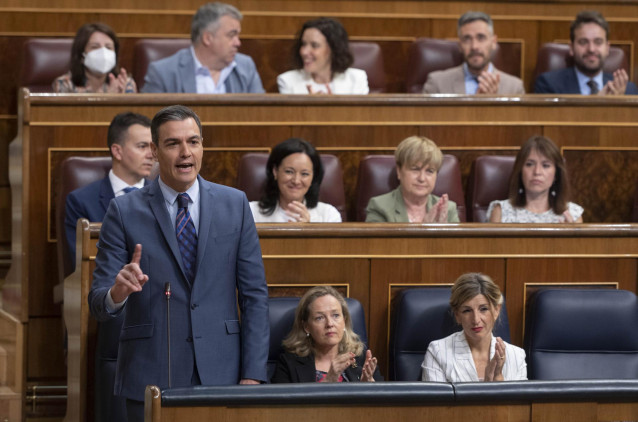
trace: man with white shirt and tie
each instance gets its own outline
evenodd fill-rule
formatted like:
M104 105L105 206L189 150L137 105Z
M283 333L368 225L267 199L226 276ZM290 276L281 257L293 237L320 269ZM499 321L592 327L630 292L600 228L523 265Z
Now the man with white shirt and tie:
M638 89L634 83L630 82L625 69L617 69L613 74L602 72L605 61L609 55L610 46L609 39L609 25L602 15L595 11L583 11L577 15L570 28L570 53L574 62L574 66L541 74L535 81L534 93L600 95L638 95Z
M112 168L104 179L97 181L73 191L67 196L65 208L65 237L70 254L75 264L76 223L79 218L86 218L92 222L102 222L111 199L129 192L132 189L140 189L146 184L146 178L150 176L154 161L151 149L150 119L145 116L130 112L124 112L115 116L108 129L107 142L112 158Z
M254 62L249 56L239 53L242 14L234 6L217 2L202 5L193 17L191 24L191 47L183 49L171 56L151 63L146 74L141 92L148 93L187 93L210 94L241 93L264 93L264 89Z

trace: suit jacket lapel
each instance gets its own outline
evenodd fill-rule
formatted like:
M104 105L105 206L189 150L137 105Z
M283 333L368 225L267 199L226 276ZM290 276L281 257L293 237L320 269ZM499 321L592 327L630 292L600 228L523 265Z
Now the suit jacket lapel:
M567 88L567 93L572 94L581 94L580 87L576 73L575 68L571 67L569 74L568 72L569 77L566 82Z
M454 94L466 94L465 83L465 78L463 70L463 65L456 67L457 70L453 73L453 78L452 85Z
M212 188L212 184L206 181L198 175L198 177L200 192L200 201L199 224L197 252L197 268L199 268L205 256L206 245L209 238L216 238L217 234L216 226L212 224L216 211L214 204L214 197L215 195ZM223 221L223 220L215 218L216 221Z
M401 191L400 186L393 191L394 205L394 217L395 219L391 222L410 222L407 214L407 210L402 195Z
M175 259L185 279L190 288L190 282L186 276L183 265L177 242L176 234L165 204L165 201L158 182L157 180L153 182L148 191L149 203L153 213Z
M460 382L469 382L478 381L478 376L473 360L470 348L462 331L456 335L454 339L454 367Z
M196 93L197 89L195 77L195 67L194 62L191 51L188 47L187 49L182 50L183 54L181 55L179 64L180 68L181 81L183 85L183 90L178 92L192 93Z
M295 369L299 380L298 382L316 382L316 370L314 362L314 355L310 355L306 357L301 357L297 356L296 358L299 364Z
M103 209L105 214L111 201L114 197L114 194L112 186L109 179L108 174L102 181L100 186L99 201Z

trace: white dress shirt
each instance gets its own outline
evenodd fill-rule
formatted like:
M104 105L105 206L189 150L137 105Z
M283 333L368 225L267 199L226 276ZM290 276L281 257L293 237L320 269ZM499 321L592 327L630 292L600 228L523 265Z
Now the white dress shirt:
M225 94L226 92L225 81L228 77L236 65L238 64L234 61L230 64L221 70L220 76L217 85L213 79L209 69L203 65L197 58L193 47L191 45L191 51L195 66L195 75L197 94Z
M124 189L130 187L135 187L139 189L144 188L144 179L140 179L135 185L129 185L115 174L111 168L108 175L115 197L121 196L125 194Z
M428 347L422 367L422 381L451 382L480 382L469 345L464 334L461 330L441 340L432 341ZM505 343L506 358L502 373L505 381L520 380L527 380L527 374L524 350L509 343ZM492 336L490 351L490 360L494 356L495 350L496 338Z

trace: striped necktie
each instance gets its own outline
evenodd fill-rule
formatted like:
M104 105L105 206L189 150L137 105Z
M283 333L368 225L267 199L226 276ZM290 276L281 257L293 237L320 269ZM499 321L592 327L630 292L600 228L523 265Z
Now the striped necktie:
M188 210L189 196L185 193L180 193L177 198L178 208L176 219L176 235L181 256L187 278L192 283L194 280L196 272L197 244L197 234L190 214Z
M594 95L598 94L599 90L599 89L598 85L596 81L592 79L590 79L587 83L587 84L590 88L590 95Z

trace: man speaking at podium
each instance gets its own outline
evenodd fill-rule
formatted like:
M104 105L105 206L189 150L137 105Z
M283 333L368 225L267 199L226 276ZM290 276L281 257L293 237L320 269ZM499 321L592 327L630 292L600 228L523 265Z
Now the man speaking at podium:
M199 174L203 152L201 124L196 114L185 106L171 106L158 111L151 123L152 149L159 163L159 178L140 190L113 200L105 216L100 234L92 287L88 297L91 313L97 320L107 320L127 308L120 338L114 393L126 397L129 422L143 420L144 387L151 384L164 388L171 387L198 385L254 384L266 381L266 365L269 342L267 291L259 241L247 199L242 192L206 181Z

